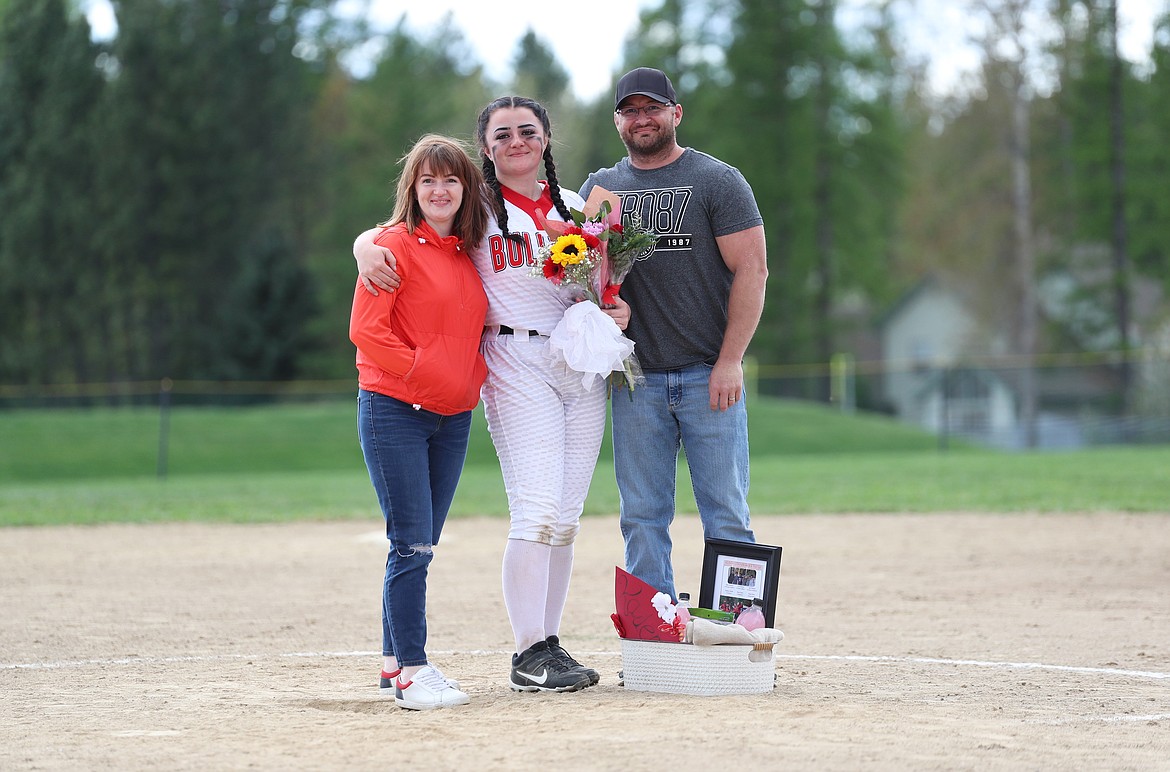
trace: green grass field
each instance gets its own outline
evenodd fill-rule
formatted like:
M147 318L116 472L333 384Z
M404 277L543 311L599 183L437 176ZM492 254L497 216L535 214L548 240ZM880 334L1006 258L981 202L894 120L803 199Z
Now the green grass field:
M308 405L240 408L176 408L169 413L165 478L159 477L160 414L153 409L32 410L0 413L0 525L175 521L268 522L302 519L381 519L357 445L353 402L343 401ZM759 398L750 407L752 455L752 508L759 513L920 512L969 510L995 512L1040 511L1170 511L1170 448L1160 446L1108 448L1056 453L1004 453L960 447L940 451L936 438L880 416L848 416L816 404ZM505 516L507 509L495 456L480 412L476 417L468 460L452 514ZM586 514L616 513L618 505L608 433L586 507ZM684 462L679 464L679 512L695 512Z

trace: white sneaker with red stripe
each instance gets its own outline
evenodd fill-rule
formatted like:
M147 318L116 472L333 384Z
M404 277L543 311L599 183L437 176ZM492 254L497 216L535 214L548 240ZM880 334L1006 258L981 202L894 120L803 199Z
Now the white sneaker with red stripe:
M394 696L395 690L395 680L401 673L401 667L391 672L387 672L383 669L380 673L379 685L383 695ZM450 687L457 690L460 689L460 683L455 679L446 677L436 665L429 665L441 675Z
M428 664L420 669L409 682L403 683L400 675L395 681L395 701L399 707L415 710L425 710L452 707L469 704L470 698L466 693L451 687L441 673Z

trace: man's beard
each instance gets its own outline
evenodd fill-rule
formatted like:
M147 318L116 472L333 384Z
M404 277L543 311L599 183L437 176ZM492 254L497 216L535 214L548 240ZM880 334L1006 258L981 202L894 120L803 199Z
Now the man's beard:
M674 145L674 132L668 129L662 130L643 138L635 137L632 131L627 132L621 137L630 155L636 157L655 157Z

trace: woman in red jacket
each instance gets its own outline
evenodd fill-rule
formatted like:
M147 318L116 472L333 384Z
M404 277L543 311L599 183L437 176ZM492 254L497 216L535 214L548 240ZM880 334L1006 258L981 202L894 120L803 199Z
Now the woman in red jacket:
M398 256L399 290L374 296L356 283L349 334L356 347L359 388L358 430L365 461L385 517L389 547L383 586L383 689L393 691L398 706L420 710L466 704L470 698L427 661L425 579L465 460L472 415L487 370L479 348L488 303L481 281L464 248L481 242L488 223L483 173L455 140L430 134L420 139L404 158L393 214L376 240Z

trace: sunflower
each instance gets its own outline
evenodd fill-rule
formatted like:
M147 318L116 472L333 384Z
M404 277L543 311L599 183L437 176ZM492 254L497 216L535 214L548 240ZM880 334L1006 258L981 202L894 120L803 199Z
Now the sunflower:
M574 234L560 236L550 250L550 257L553 262L563 266L574 265L580 262L586 258L587 244L583 236Z

